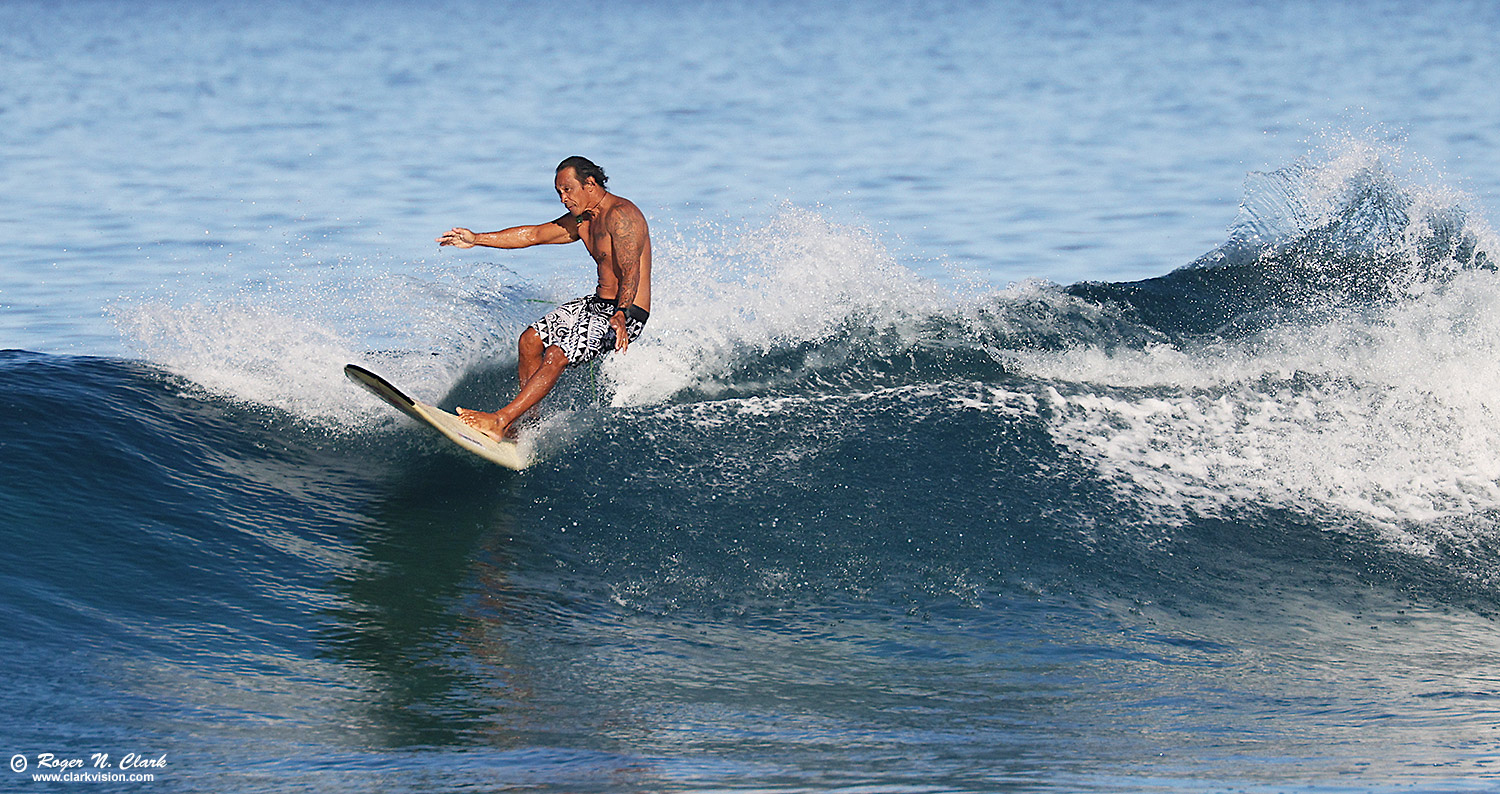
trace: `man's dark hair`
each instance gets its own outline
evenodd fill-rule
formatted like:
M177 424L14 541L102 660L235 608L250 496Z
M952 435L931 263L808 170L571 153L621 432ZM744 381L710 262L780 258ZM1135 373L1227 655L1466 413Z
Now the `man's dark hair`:
M580 184L584 183L591 176L600 187L605 187L608 178L602 168L586 158L579 156L571 156L562 161L557 167L556 172L559 173L565 169L572 168Z

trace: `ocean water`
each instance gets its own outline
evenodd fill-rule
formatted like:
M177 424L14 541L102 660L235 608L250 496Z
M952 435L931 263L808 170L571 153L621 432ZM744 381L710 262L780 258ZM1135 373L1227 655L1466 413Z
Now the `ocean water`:
M1 789L278 792L1303 792L1488 791L1500 784L1500 277L1497 7L1483 2L975 3L267 4L18 0L0 4L0 722ZM518 474L465 457L343 380L341 365L357 361L440 405L499 405L514 389L514 336L549 305L593 286L582 249L439 251L432 238L454 224L486 229L556 217L550 169L571 153L594 157L651 221L656 255L652 321L629 352L568 374L530 433L537 459ZM47 783L36 774L94 774L91 782Z

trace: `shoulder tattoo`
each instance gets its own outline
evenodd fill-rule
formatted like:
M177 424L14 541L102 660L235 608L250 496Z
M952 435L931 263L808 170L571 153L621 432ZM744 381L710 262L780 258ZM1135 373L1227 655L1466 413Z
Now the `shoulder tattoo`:
M642 239L643 225L641 220L635 213L623 212L615 212L608 218L608 228L613 239L614 249L618 252L629 252L633 260L642 248Z

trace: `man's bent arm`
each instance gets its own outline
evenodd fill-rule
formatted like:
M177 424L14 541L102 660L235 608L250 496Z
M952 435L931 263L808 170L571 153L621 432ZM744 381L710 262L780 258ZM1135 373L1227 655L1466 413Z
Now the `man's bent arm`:
M620 276L615 302L620 309L633 305L639 287L647 232L644 217L637 212L615 210L607 220L611 237L615 265ZM624 315L617 313L611 317L610 322L616 333L615 351L624 352L629 346L628 331Z
M641 272L641 260L645 245L646 229L644 219L636 213L614 212L609 219L609 230L611 235L615 264L618 269L620 279L615 303L621 307L632 305L639 287Z

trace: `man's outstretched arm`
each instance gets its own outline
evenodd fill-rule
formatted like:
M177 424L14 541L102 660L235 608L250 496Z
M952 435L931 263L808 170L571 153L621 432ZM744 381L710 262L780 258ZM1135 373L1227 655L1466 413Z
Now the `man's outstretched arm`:
M511 227L500 231L477 233L462 227L456 227L435 239L442 246L453 246L464 249L480 246L507 249L525 248L537 245L571 243L580 239L576 220L569 215L565 215L555 220L544 224Z

